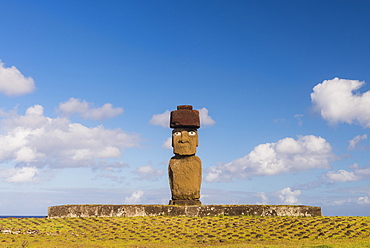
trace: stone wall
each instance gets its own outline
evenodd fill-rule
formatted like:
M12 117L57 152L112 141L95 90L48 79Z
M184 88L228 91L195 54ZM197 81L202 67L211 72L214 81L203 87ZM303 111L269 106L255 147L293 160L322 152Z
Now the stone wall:
M61 206L53 206L48 208L48 218L54 218L77 217L124 217L147 216L181 216L194 217L217 216L221 215L232 216L246 215L249 216L321 216L321 208L319 207L302 206L270 205L213 205L191 206L161 205L63 205Z

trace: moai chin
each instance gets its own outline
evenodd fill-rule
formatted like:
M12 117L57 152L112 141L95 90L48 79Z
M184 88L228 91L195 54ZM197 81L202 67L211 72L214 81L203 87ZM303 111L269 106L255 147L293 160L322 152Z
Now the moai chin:
M200 199L200 190L202 178L202 167L200 158L195 155L198 144L198 132L197 130L200 126L199 112L197 110L193 110L191 105L182 105L177 106L177 110L171 112L170 123L170 127L175 129L172 132L172 144L174 155L170 160L168 169L170 186L172 198L169 203L171 205L201 205Z

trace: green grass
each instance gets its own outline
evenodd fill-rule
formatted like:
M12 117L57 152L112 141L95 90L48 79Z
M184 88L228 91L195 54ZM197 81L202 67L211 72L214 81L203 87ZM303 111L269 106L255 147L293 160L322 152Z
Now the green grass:
M370 217L261 217L239 216L199 217L179 217L157 216L155 217L71 218L51 219L25 218L21 219L15 218L0 219L0 247L119 247L228 247L232 248L243 247L300 247L304 248L353 247L370 247Z

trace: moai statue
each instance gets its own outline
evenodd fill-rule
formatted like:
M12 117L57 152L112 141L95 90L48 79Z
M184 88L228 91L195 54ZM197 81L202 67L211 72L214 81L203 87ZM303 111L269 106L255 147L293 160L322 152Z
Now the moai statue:
M197 110L193 110L191 105L182 105L177 106L177 110L171 112L170 127L175 129L172 132L172 144L174 155L170 160L168 169L170 186L172 195L172 200L168 203L171 205L201 205L200 199L200 190L202 178L202 167L200 158L195 155L198 144L198 134L197 130L200 126L199 112Z

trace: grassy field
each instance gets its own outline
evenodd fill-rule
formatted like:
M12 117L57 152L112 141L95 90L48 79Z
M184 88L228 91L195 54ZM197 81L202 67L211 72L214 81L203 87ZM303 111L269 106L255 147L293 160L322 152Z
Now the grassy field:
M12 218L0 219L0 247L119 247L228 247L232 248L243 247L315 247L319 248L336 247L370 247L370 217L261 217L239 216L199 217L172 217L159 216L155 217L70 218L52 219L28 218Z

